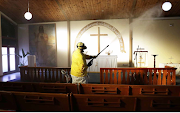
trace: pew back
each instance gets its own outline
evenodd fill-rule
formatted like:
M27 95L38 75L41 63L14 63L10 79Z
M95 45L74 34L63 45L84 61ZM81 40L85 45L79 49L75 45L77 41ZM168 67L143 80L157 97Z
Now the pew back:
M141 97L143 96L137 98L137 104L138 102L136 109L136 111L151 111L149 112L155 111L157 112L162 111L160 112L165 111L170 111L168 112L177 111L175 112L180 111L180 97L174 96L166 96L168 97L162 96L145 96Z
M68 94L58 94L46 93L42 93L26 92L13 92L14 95L17 102L18 107L19 106L18 110L21 111L37 111L35 112L42 111L70 111L70 107L69 98Z
M75 94L79 93L78 92L78 89L76 84L64 83L41 83L37 84L34 84L35 92L50 93L71 93L71 92Z
M75 94L79 93L78 92L77 86L76 84L66 83L41 83L25 82L27 83L23 82L0 82L0 90L9 91L13 91L28 92L35 92L50 93L71 93L71 92Z
M17 110L17 105L14 97L12 93L11 92L1 91L0 92L0 109L5 110Z
M160 85L129 85L111 84L79 84L79 93L82 94L110 94L125 95L142 96L180 96L180 86L174 86L168 85L164 86Z
M0 82L0 90L11 91L16 91L29 92L33 92L34 90L33 84L39 84L37 83L32 83L18 82Z
M129 97L117 95L106 95L99 94L101 95L95 94L70 94L71 98L71 105L72 111L135 111L136 109L137 99L133 97Z
M127 85L123 85L113 84L79 84L79 93L82 94L112 94L125 95L129 95L130 91L129 93L130 90L129 88L131 88Z

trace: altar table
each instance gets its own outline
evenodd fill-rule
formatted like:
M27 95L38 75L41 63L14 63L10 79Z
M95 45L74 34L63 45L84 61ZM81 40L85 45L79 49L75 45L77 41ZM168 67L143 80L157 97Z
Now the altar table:
M100 72L100 68L117 68L117 55L100 55L95 59L94 58L93 62L92 66L89 67L87 71L90 72ZM87 64L90 60L86 60Z

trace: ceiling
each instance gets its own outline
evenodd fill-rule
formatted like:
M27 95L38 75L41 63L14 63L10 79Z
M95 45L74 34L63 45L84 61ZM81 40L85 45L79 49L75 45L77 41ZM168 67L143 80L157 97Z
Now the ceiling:
M162 17L180 17L180 0L169 0L172 4L172 8L170 11L166 12L162 11L161 7L162 3L166 1L167 0L29 0L29 11L33 14L33 18L29 21L24 18L25 11L26 13L28 9L28 0L0 0L0 11L10 18L15 22L18 24L36 23L43 22L48 22L65 21L70 20L68 21L87 20L112 19L118 19L137 18L142 17L146 18L146 16L149 17L153 17L157 18Z

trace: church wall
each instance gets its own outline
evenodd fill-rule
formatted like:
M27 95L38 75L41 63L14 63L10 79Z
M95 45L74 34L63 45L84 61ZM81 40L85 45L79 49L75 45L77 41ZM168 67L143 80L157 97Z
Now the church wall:
M174 20L176 19L171 20L159 19L144 20L138 21L135 19L134 18L133 33L133 51L135 51L139 45L140 48L143 48L148 51L148 67L154 67L154 57L151 55L156 54L159 56L156 56L156 67L159 67L159 64L162 63L170 63L170 58L172 57L173 58L171 61L173 63L180 63L180 57L179 59L180 53L179 49L180 45L180 37L179 39L180 34L179 30L180 26L180 20ZM134 53L133 55L133 59L135 57Z
M180 58L179 60L180 53L178 49L179 47L180 38L177 36L180 36L179 30L180 26L180 20L167 20L163 19L143 20L137 21L134 18L133 22L136 24L133 24L133 48L132 53L136 50L138 46L148 51L148 67L154 67L154 58L151 54L157 54L156 61L156 67L159 67L159 63L170 63L171 55L173 59L171 61L174 63L180 63ZM97 36L90 36L90 34L98 34L98 27L100 27L100 34L108 34L108 36L100 36L101 43L100 44L100 50L101 50L110 44L110 45L105 51L100 54L103 55L108 55L104 52L112 51L111 55L118 55L118 67L126 67L129 63L129 19L113 19L111 20L94 20L74 21L70 21L70 65L71 63L71 57L74 50L76 48L74 43L78 34L81 30L83 28L90 23L98 21L105 22L115 27L119 31L122 36L124 43L124 48L126 53L120 52L120 45L118 39L115 39L116 35L108 28L100 25L94 26L86 30L82 35L78 41L83 41L88 48L84 51L91 55L96 55L98 52ZM57 49L57 67L68 67L68 36L67 21L61 22L52 22L57 24L56 25ZM29 43L28 24L19 24L18 27L19 49L20 55L23 47L25 51L29 51ZM133 53L133 63L135 63L134 58L135 55ZM35 23L38 24L49 24L47 23ZM169 25L172 24L172 26Z
M68 52L67 47L68 47L67 43L68 45L67 38L67 22L65 21L61 21L63 22L56 22L40 23L35 23L34 25L41 24L51 24L56 23L56 34L57 50L57 67L68 67ZM18 38L19 48L19 52L20 56L22 54L21 49L23 48L25 52L29 51L29 29L28 25L32 25L34 24L19 24L18 27ZM27 63L26 61L26 65L28 65L28 61ZM26 60L27 61L27 57Z
M110 46L99 55L108 55L105 53L109 51L112 52L111 55L116 55L118 56L117 60L118 64L118 67L128 66L129 62L129 20L127 19L112 19L110 20L93 20L75 21L70 21L70 25L71 33L70 38L71 36L71 57L73 52L76 48L76 44L79 42L84 42L87 47L88 48L84 51L89 55L97 55L98 53L98 36L90 36L90 34L98 34L98 27L100 27L100 34L106 34L109 36L100 36L100 51L104 49L108 44ZM116 34L111 30L114 29L115 29L120 32L120 34L122 37L124 45L124 50L127 52L125 53L120 51L120 44ZM96 21L104 23L102 22L104 22L112 26L114 27L112 28L107 27L109 26L104 25L104 26L99 24L95 25L95 22L98 22ZM79 39L76 38L82 29L84 29L85 32L83 32ZM89 27L87 26L91 26L92 27Z

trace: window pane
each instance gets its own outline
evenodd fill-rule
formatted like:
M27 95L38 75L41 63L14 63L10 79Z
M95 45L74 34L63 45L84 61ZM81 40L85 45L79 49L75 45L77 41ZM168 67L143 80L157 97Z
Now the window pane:
M2 47L2 62L3 68L3 72L8 72L8 65L7 52L7 47Z
M16 70L15 69L15 48L14 47L10 47L9 49L10 57L10 71Z

